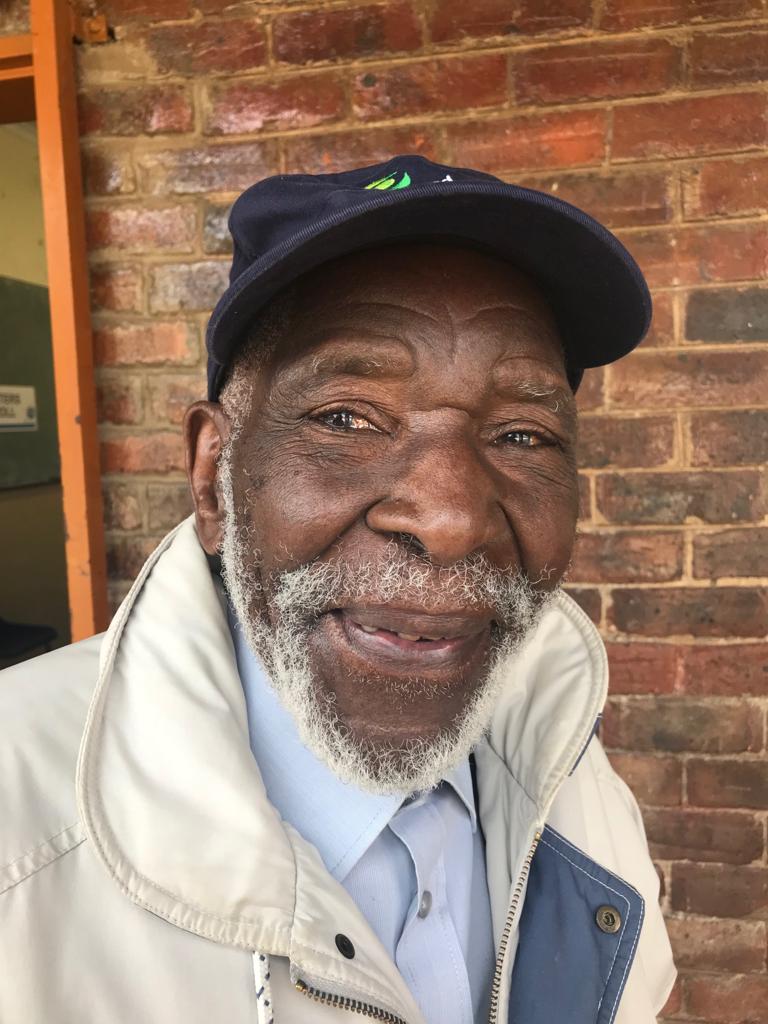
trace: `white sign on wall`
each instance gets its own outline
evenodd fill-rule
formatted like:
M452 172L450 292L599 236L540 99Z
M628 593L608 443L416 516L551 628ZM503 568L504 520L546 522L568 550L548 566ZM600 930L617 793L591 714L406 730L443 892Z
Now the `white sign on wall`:
M9 386L0 385L0 432L29 431L34 431L38 430L36 394L34 386Z

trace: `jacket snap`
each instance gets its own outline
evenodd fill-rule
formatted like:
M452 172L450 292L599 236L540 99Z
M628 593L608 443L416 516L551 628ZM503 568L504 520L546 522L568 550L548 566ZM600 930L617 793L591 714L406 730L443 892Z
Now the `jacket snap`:
M340 933L336 935L335 940L336 945L340 953L346 958L352 960L355 955L355 948L352 942L346 935Z
M621 928L622 920L621 915L617 909L610 905L601 905L596 912L596 922L601 931L608 934L615 934Z

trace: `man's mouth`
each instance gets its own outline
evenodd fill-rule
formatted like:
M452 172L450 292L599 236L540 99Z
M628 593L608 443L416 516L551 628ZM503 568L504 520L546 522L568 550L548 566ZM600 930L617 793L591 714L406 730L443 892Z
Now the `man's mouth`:
M485 648L493 622L487 613L476 614L464 612L434 614L420 611L378 606L374 607L351 607L335 610L331 615L338 630L357 655L367 660L382 660L412 669L449 668L469 661L480 647Z

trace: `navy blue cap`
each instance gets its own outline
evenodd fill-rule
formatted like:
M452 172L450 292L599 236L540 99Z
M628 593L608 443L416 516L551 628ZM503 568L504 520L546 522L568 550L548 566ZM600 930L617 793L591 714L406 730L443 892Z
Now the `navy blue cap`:
M564 344L570 382L575 391L585 368L603 365L622 357L639 344L651 323L651 301L647 284L637 264L618 239L592 217L550 194L507 183L480 171L437 164L421 156L405 155L371 166L330 174L276 175L254 184L237 198L229 215L229 227L235 244L229 286L215 307L207 329L209 399L216 400L234 354L261 310L280 290L307 271L344 254L394 242L429 241L473 247L495 254L535 279L554 312Z

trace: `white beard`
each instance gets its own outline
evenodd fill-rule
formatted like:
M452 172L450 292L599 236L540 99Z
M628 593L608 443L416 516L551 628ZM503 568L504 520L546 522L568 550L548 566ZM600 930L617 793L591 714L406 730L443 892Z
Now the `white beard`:
M468 756L488 728L497 700L513 669L518 649L535 628L556 591L538 591L522 572L497 570L483 555L474 555L447 568L435 568L424 557L409 555L393 542L380 561L363 565L311 562L270 579L268 594L259 567L259 551L252 545L244 509L236 510L233 496L230 443L223 451L218 464L218 483L224 510L224 534L221 552L223 578L233 610L251 651L264 663L276 694L297 725L301 741L343 781L371 793L404 795L433 788ZM437 612L441 604L455 606L457 592L468 606L492 607L503 627L498 629L484 678L475 687L460 716L434 737L411 740L398 744L370 740L354 735L337 714L334 696L316 684L310 662L308 636L317 616L328 609L364 599L385 603L399 596L420 600L424 607ZM405 702L424 699L427 692L440 700L440 688L415 679L388 685ZM258 610L269 604L272 622Z

